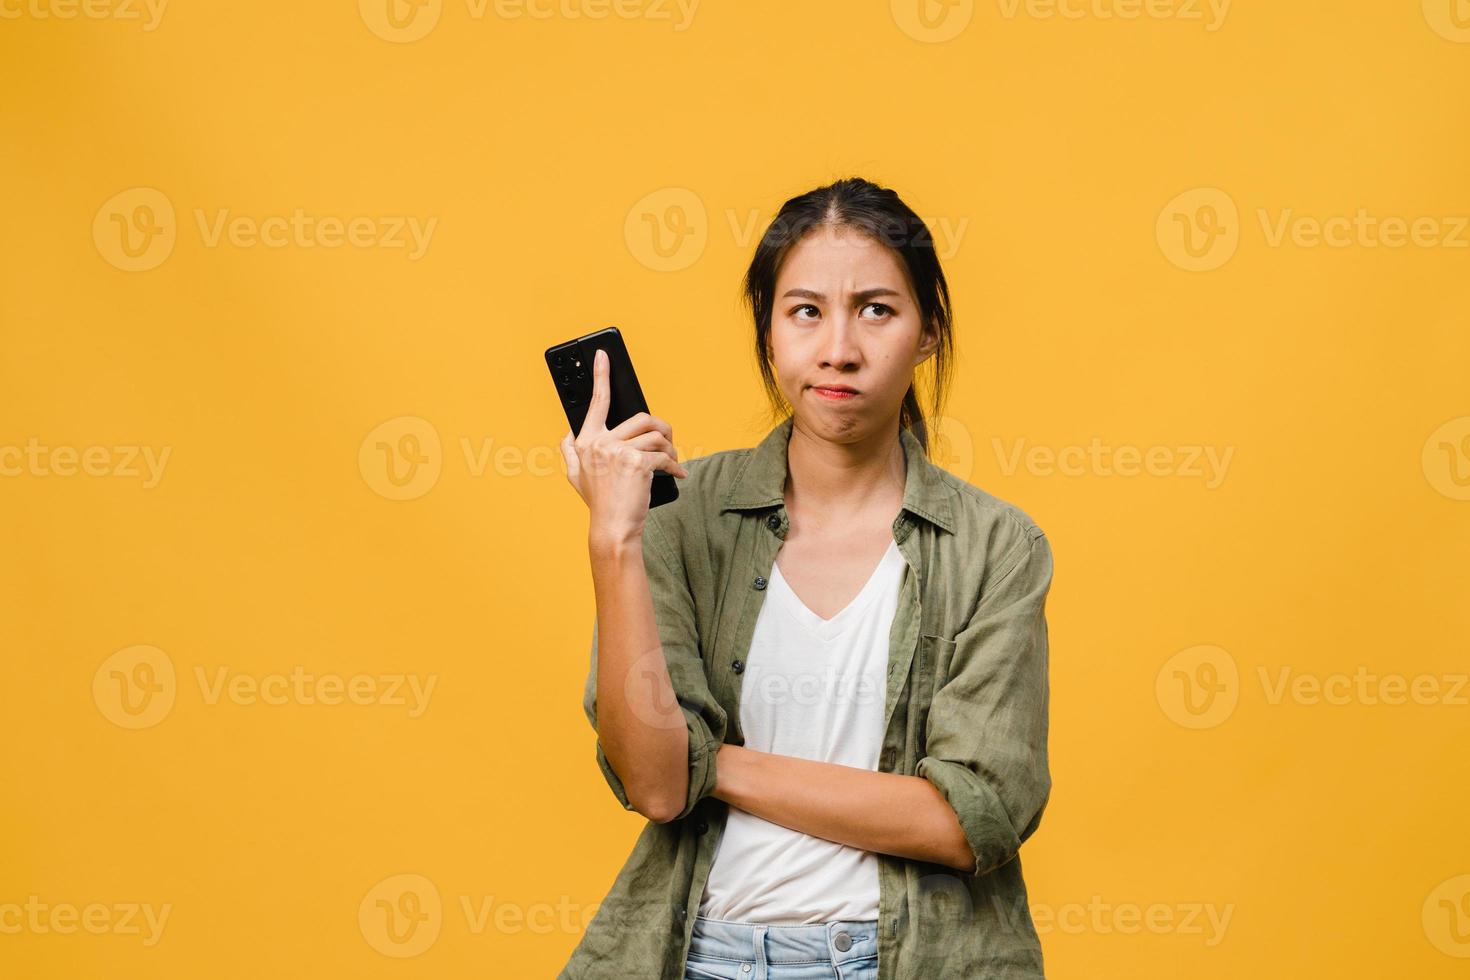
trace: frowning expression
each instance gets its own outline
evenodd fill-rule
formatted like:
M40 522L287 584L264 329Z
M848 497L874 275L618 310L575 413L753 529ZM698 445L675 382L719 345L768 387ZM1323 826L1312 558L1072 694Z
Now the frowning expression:
M768 347L782 390L801 424L829 438L864 436L896 420L916 367L931 355L938 344L937 332L923 328L919 308L900 258L894 251L858 230L845 226L822 226L814 229L790 249L777 276Z

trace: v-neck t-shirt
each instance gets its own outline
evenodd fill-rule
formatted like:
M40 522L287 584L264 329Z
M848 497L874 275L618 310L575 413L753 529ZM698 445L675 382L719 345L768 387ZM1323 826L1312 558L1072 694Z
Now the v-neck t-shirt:
M821 618L801 601L774 564L741 679L740 718L746 746L754 750L877 771L882 746L889 639L907 563L896 543L892 542L857 595L831 619ZM776 924L805 924L838 920L875 920L879 913L879 864L873 853L795 831L732 807L714 859L698 913L704 917Z

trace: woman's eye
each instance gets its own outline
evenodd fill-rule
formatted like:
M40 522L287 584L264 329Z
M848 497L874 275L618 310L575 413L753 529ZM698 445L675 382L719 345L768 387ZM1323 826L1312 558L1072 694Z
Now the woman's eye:
M816 307L810 304L804 304L797 307L792 312L796 314L798 319L803 319L800 315L801 311L806 310L810 310L815 314L819 315L819 312Z
M879 303L871 303L865 305L864 309L875 308L880 311L879 315L884 316L892 314L893 310L885 304Z

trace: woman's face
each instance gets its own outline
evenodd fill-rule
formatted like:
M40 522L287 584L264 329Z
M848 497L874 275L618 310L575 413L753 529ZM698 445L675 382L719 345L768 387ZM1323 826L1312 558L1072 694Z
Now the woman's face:
M930 356L939 343L936 332L922 329L918 306L899 257L885 245L848 226L822 226L814 229L789 251L777 277L768 347L783 393L793 407L798 424L824 438L844 442L876 433L897 419L915 367ZM819 390L824 385L846 386L856 394L828 395Z

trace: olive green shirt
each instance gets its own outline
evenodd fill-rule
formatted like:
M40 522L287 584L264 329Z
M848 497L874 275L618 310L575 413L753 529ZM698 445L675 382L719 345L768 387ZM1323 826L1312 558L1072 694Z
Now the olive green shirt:
M957 980L961 978L1043 978L1043 959L1022 876L1019 848L1036 830L1048 799L1048 635L1044 607L1053 571L1049 541L1025 513L934 465L911 432L900 429L907 469L901 510L893 523L893 535L907 563L890 637L884 732L878 770L927 778L953 807L976 860L972 871L880 853L879 979L884 980ZM689 733L688 798L675 820L646 823L630 855L560 974L560 980L683 980L691 930L730 806L714 797L716 752L722 743L743 744L739 709L743 669L775 559L790 526L783 498L792 419L787 417L754 448L726 450L688 461L678 500L650 510L643 534L643 552L664 659ZM596 729L597 639L595 621L583 710ZM623 809L633 809L599 742L595 756L604 776Z

